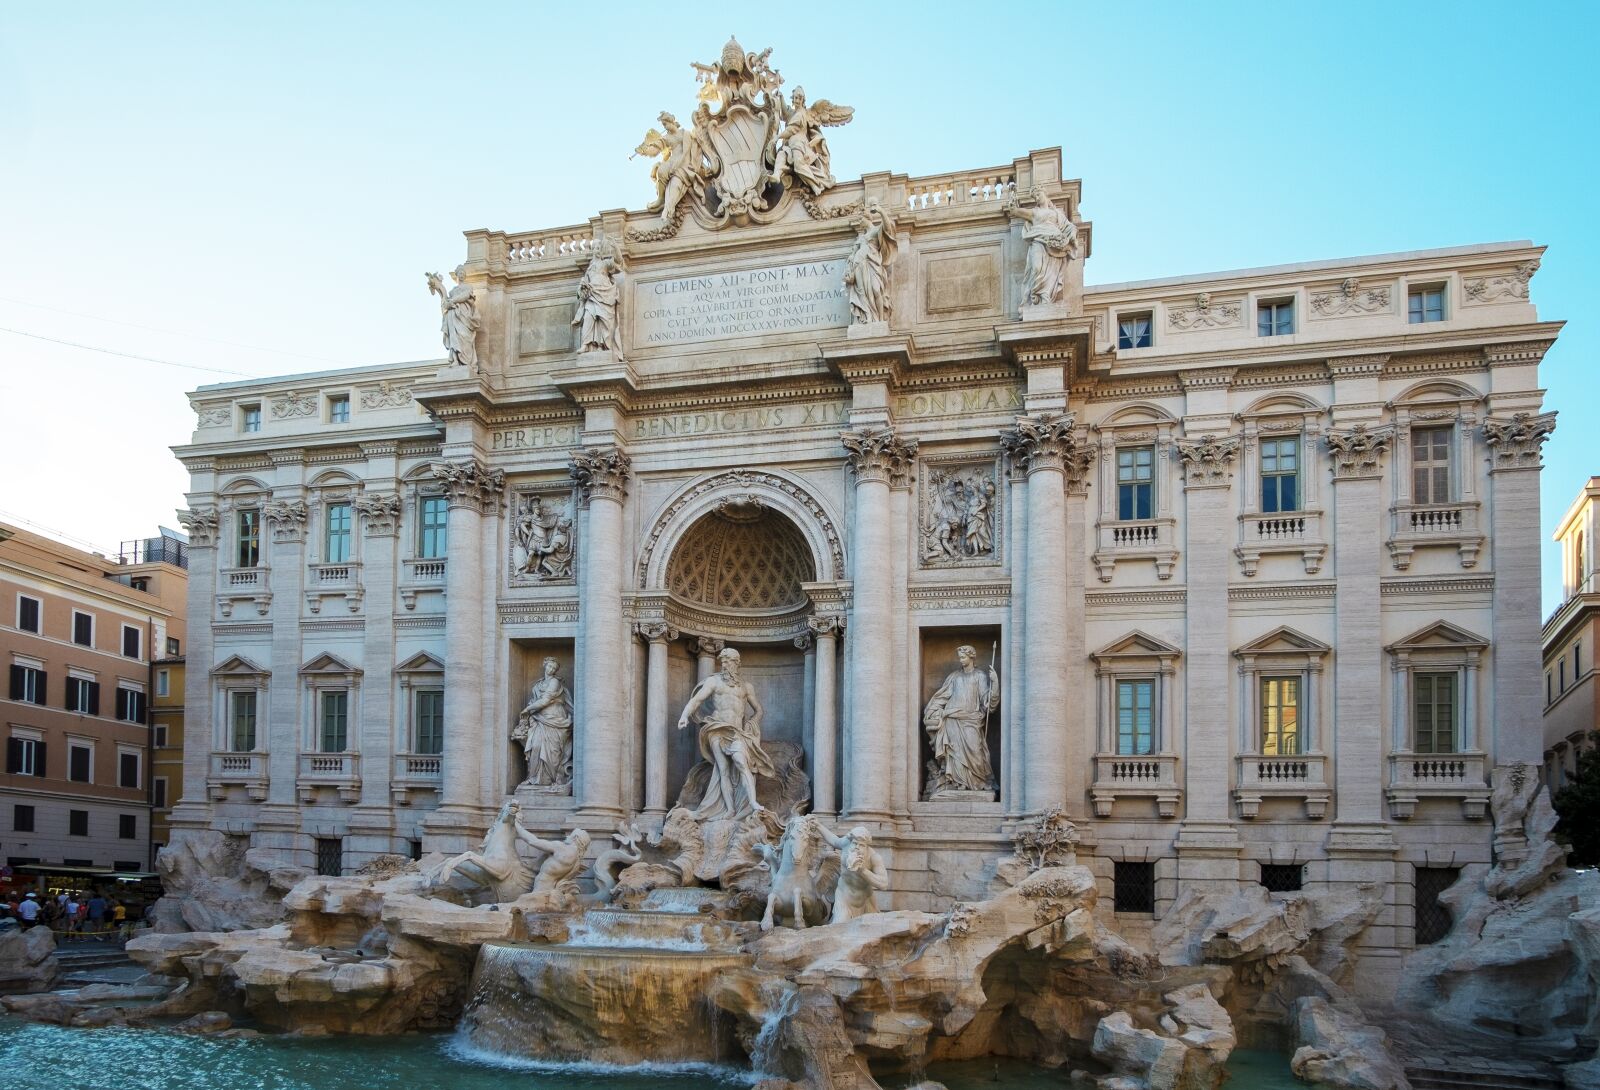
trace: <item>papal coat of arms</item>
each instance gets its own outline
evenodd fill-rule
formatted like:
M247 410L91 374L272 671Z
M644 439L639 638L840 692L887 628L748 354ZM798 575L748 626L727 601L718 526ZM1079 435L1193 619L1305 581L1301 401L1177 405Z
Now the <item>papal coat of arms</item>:
M692 63L702 87L690 127L684 128L670 112L659 114L661 129L651 128L634 154L658 157L651 174L657 191L649 207L660 212L660 225L653 230L633 233L638 242L673 236L688 211L714 229L732 223L767 222L776 218L787 195L798 195L813 215L832 215L814 210L814 200L834 185L823 127L841 125L852 119L853 109L822 100L810 102L798 86L787 99L780 92L783 77L767 63L772 49L747 54L731 37L715 64Z

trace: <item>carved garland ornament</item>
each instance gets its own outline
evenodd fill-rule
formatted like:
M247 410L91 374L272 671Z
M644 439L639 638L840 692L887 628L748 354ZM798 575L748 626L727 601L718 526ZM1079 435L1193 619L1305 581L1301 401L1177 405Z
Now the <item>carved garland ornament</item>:
M1206 433L1198 440L1176 440L1180 458L1184 466L1186 481L1192 485L1213 485L1226 483L1231 478L1231 467L1240 447L1240 438L1236 436L1217 437Z
M491 469L473 459L433 462L430 467L434 477L443 485L451 507L469 506L484 512L497 503L504 484L504 472L499 469Z
M671 503L656 520L644 544L638 564L637 582L640 589L648 588L648 572L651 558L669 527L683 510L709 493L726 489L742 489L763 488L785 494L801 505L826 539L832 567L823 577L828 579L839 578L845 569L843 549L839 533L820 503L804 489L788 479L766 472L739 470L717 475L700 482Z
M1475 303L1488 303L1503 299L1527 299L1529 295L1529 283L1540 266L1538 261L1530 261L1519 264L1510 275L1468 278L1463 281L1463 291L1468 300Z
M1172 308L1168 312L1168 327L1180 331L1200 329L1229 327L1239 324L1242 312L1241 304L1234 302L1213 304L1209 292L1197 293L1193 306Z
M581 448L571 452L571 476L578 483L585 501L596 497L611 499L620 503L625 497L631 473L631 457L616 446L597 448Z
M277 397L272 404L272 414L275 419L284 419L315 416L317 412L317 399L314 393L300 393L291 391Z
M1347 433L1331 432L1325 437L1333 462L1334 479L1356 479L1378 476L1381 472L1381 456L1388 452L1395 435L1394 427L1386 426L1369 430L1365 424L1357 423Z
M385 380L377 387L364 390L359 398L362 409L400 408L413 401L411 387L407 385L397 385Z
M1491 448L1496 459L1495 468L1540 468L1542 444L1553 434L1557 415L1554 411L1536 415L1526 412L1518 412L1508 421L1486 420L1483 427L1486 442Z
M1351 313L1362 314L1372 314L1385 312L1390 309L1391 292L1388 286L1359 291L1359 280L1347 277L1336 291L1313 294L1310 299L1311 308L1318 317L1331 318Z
M232 417L232 406L224 406L219 408L199 409L197 412L199 428L205 428L225 426L231 423Z
M846 451L849 464L859 482L887 482L898 486L908 480L917 450L917 443L901 441L891 427L841 432L840 440Z

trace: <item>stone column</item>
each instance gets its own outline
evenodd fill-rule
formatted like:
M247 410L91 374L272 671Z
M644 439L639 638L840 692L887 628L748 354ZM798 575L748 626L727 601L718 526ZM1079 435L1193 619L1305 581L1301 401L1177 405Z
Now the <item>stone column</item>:
M890 805L895 816L902 821L909 820L909 800L920 797L922 774L920 766L919 727L911 707L912 693L919 667L915 660L909 629L908 556L917 537L911 510L911 500L914 475L914 458L907 457L892 468L890 482L890 569L891 645L884 649L896 665L895 674L904 681L892 686L891 730L892 770L890 777Z
M836 811L835 785L837 778L837 641L843 630L843 619L835 616L812 616L808 623L815 640L815 674L813 694L813 813L832 817Z
M694 644L694 649L697 656L697 683L704 680L717 671L717 657L725 647L724 641L711 637L703 636L697 638Z
M802 740L801 744L804 766L807 770L815 768L814 748L806 740L806 728L814 723L815 677L816 648L814 639L809 630L793 638L793 645L802 652L802 693L801 722Z
M1370 429L1362 422L1343 430L1336 428L1327 435L1333 480L1335 591L1334 723L1338 725L1334 743L1336 784L1335 813L1338 824L1378 825L1382 822L1385 751L1382 726L1383 641L1381 627L1380 570L1383 535L1382 521L1387 515L1382 495L1382 460L1393 440L1393 428Z
M1007 818L1018 817L1025 812L1022 789L1026 758L1024 709L1026 705L1026 678L1023 666L1023 650L1026 646L1026 608L1028 595L1026 495L1026 455L1014 450L1007 459L1008 474L1009 558L1011 573L1010 622L1002 685L1007 732L1002 745L1002 754L1006 775L1001 787Z
M1029 637L1022 651L1023 672L1026 676L1023 716L1025 759L1021 786L1025 813L1067 807L1068 704L1077 694L1069 693L1066 630L1070 624L1082 624L1084 619L1067 617L1067 582L1068 550L1065 493L1068 478L1081 479L1092 461L1092 449L1078 445L1074 434L1075 420L1072 414L1043 413L1017 417L1016 429L1002 434L1002 442L1014 462L1027 468L1026 608Z
M211 675L215 653L212 625L216 612L217 543L220 517L215 507L207 505L177 512L179 520L189 536L186 613L188 619L184 697L185 732L181 797L172 810L172 827L203 827L209 822L210 810L206 784L209 774L212 750L219 747L214 718L218 704Z
M1065 551L1066 557L1064 614L1068 621L1061 634L1062 654L1065 660L1065 682L1069 698L1065 723L1067 749L1065 809L1072 818L1083 824L1090 816L1087 803L1095 750L1093 697L1086 642L1086 607L1085 562L1089 552L1085 538L1093 521L1088 519L1089 460L1097 453L1093 447L1083 447L1076 462L1067 460Z
M398 558L396 546L402 506L401 496L391 491L370 491L355 500L363 531L362 580L364 623L362 661L366 677L359 696L360 725L352 724L352 749L359 753L360 801L351 819L350 863L356 867L374 855L393 851L393 814L390 788L397 738L396 725L408 722L406 709L394 707L391 667L395 664L394 623ZM369 487L393 487L393 445L369 452Z
M888 554L892 546L890 475L914 456L915 447L900 441L890 427L846 431L841 435L855 479L853 556L853 607L850 621L855 649L851 657L851 705L846 723L845 746L848 760L844 780L846 810L852 819L888 821L892 798L894 709L893 687L904 682L895 668L893 629L893 573Z
M1478 741L1496 765L1519 761L1543 762L1541 617L1540 612L1540 554L1539 485L1543 443L1554 430L1556 413L1518 412L1507 418L1485 420L1484 438L1491 451L1490 545L1494 576L1493 601L1494 625L1491 667L1493 706L1488 718L1494 737Z
M432 472L445 490L448 502L445 631L445 685L441 807L426 819L429 830L444 838L429 848L456 852L469 847L484 825L480 794L484 742L487 737L500 738L499 724L486 726L481 720L481 697L485 676L485 634L482 623L485 583L481 546L483 514L498 505L505 482L502 471L490 468L472 458L433 463Z
M262 824L279 828L260 830L259 846L295 849L292 837L300 823L300 808L296 794L299 754L304 745L302 699L299 669L303 662L300 620L306 606L303 595L307 565L322 549L307 546L307 522L320 527L321 519L311 520L303 490L303 454L298 451L275 452L273 460L277 475L272 500L263 506L263 518L271 542L265 544L272 598L270 613L272 630L266 715L258 717L258 744L268 751L268 799L262 810ZM286 835L290 840L274 839Z
M615 447L582 448L572 453L572 474L589 497L588 531L583 560L588 570L580 610L581 621L580 652L586 664L583 673L585 721L579 725L582 750L581 777L575 791L580 819L593 822L613 820L623 814L623 786L624 746L628 729L625 679L620 674L627 664L627 632L622 603L623 507L632 461L626 453Z
M667 812L667 769L669 741L668 674L668 642L678 638L678 631L667 624L660 622L637 625L637 632L648 644L645 726L645 816L659 820Z

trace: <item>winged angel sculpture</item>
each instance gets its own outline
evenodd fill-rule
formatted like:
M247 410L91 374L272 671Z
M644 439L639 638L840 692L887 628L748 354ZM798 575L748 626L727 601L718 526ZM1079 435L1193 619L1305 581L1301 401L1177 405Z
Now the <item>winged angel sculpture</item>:
M657 190L649 209L659 211L660 227L632 235L637 242L673 236L688 208L706 209L715 228L731 222L765 221L786 192L798 192L807 203L835 185L824 128L846 124L853 116L853 108L836 105L824 99L809 103L802 88L796 88L787 100L779 93L783 78L768 62L772 49L749 54L731 37L715 64L691 63L702 88L688 129L667 111L659 115L660 128L650 128L634 153L655 158L651 176Z

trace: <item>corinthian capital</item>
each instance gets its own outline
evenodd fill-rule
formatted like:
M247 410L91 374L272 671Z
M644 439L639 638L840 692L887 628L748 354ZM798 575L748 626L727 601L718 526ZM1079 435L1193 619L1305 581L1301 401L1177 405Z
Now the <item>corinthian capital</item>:
M664 622L641 622L635 625L635 632L638 637L647 643L669 642L679 639L679 630Z
M1491 447L1494 457L1493 470L1521 468L1539 468L1542 464L1542 445L1553 433L1557 415L1554 411L1536 415L1526 412L1518 412L1509 420L1486 420L1483 426L1486 443Z
M1029 473L1050 470L1061 471L1075 482L1083 477L1094 457L1094 448L1079 443L1075 431L1075 414L1046 414L1017 416L1015 428L1001 433L1001 444L1014 469Z
M877 429L870 428L841 432L840 440L846 451L849 463L859 482L878 481L899 484L908 481L917 450L916 442L906 442L899 439L892 428L885 427Z
M1240 440L1237 436L1216 436L1207 434L1196 440L1180 439L1176 442L1189 487L1225 486L1231 478L1232 464L1239 450Z
M578 484L586 501L595 497L612 499L620 502L625 498L631 473L631 457L617 447L578 448L571 453L571 476Z
M1381 456L1388 452L1394 437L1394 428L1387 426L1369 430L1366 425L1357 423L1347 432L1331 432L1325 437L1333 462L1333 471L1335 480L1369 478L1381 475Z
M432 474L443 485L450 507L470 507L481 512L492 509L498 502L504 486L504 472L498 469L491 469L473 458L436 462L431 465Z
M216 543L219 523L218 513L215 507L206 506L192 509L179 510L176 516L188 535L190 548L207 548L214 547Z
M397 494L368 493L360 496L354 502L354 507L363 517L365 533L370 537L392 536L397 530L403 502Z
M272 532L274 541L283 542L294 542L302 539L309 513L306 503L300 500L268 502L263 509L263 515Z
M810 633L815 637L837 637L842 636L845 626L845 619L842 615L818 614L807 617L807 625Z

